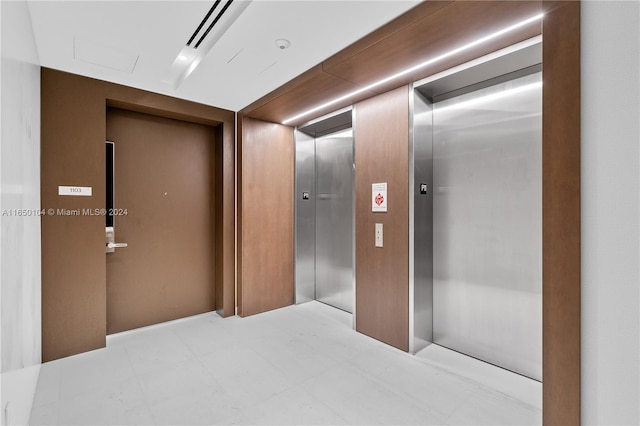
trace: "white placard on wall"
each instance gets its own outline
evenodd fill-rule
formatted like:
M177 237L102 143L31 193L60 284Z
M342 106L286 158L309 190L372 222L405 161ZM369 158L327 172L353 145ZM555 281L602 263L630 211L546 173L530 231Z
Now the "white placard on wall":
M386 182L382 183L372 183L372 212L387 212L387 183Z
M92 187L70 186L58 186L58 195L73 196L92 196Z

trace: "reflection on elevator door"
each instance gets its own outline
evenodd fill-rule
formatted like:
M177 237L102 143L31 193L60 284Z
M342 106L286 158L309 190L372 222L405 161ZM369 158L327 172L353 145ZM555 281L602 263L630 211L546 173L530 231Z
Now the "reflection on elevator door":
M316 300L352 313L354 308L354 176L353 133L351 127L351 110L296 130L296 142L295 259L296 303Z
M534 378L541 380L542 333L541 190L541 73L536 73L433 104L433 342Z
M349 131L316 139L316 193L315 299L349 312L353 312L353 139L352 132Z

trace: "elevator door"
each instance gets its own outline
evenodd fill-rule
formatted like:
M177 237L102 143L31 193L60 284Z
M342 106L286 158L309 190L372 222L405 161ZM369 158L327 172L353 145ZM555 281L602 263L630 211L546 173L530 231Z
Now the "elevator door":
M354 161L353 148L353 135L351 130L318 138L315 142L316 199L315 250L315 299L349 312L353 312L353 297L354 281L353 258L353 168Z
M541 237L542 233L541 118L541 74L536 73L433 104L433 334L434 342L536 379L541 380L542 360L542 262Z

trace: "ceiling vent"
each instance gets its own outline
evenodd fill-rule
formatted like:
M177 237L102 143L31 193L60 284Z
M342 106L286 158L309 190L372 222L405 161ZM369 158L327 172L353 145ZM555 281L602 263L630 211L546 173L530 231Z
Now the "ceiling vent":
M196 49L199 48L202 43L207 36L220 20L227 11L233 2L233 0L227 0L225 4L220 9L215 16L215 17L210 23L208 27L200 37L193 47ZM188 42L187 41L187 46L192 46L193 42L209 20L220 4L222 0L216 0L214 4L210 9L206 15L192 35Z
M216 0L206 14L173 62L168 76L164 81L177 89L195 69L202 60L249 5L252 0Z

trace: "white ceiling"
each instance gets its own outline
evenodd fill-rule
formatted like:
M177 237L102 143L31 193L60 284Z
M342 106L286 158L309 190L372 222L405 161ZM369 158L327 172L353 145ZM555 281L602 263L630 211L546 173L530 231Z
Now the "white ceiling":
M362 0L332 1L294 0L287 1L253 0L213 47L195 70L176 90L165 82L173 62L213 3L212 1L28 1L40 65L237 111L256 100L418 4L420 0ZM88 62L74 58L74 42L77 50L89 47L89 56L109 58L114 68L93 64L95 58L87 58ZM278 37L291 40L291 48L279 50L274 42Z

